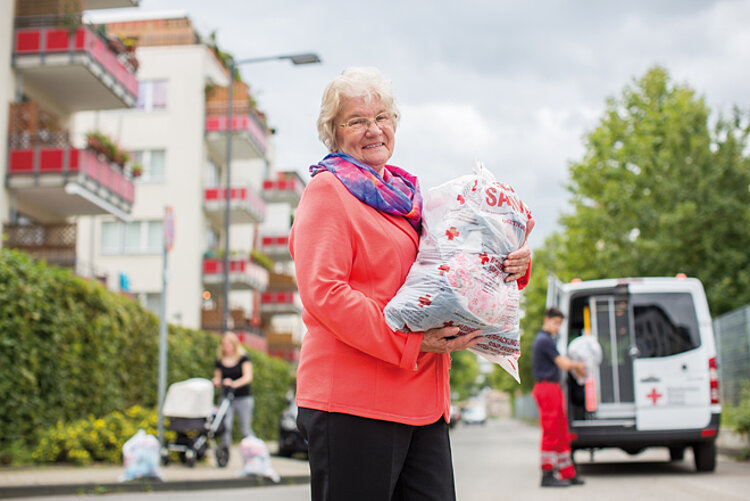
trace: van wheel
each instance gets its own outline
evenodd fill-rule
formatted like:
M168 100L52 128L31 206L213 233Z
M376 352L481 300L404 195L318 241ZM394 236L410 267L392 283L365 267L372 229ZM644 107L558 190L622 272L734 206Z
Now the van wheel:
M711 442L707 443L701 443L693 445L693 449L695 464L697 471L702 472L714 471L716 466L716 454L717 454L715 442Z
M674 447L669 447L670 461L674 462L677 461L681 461L684 459L685 447L681 446L676 446Z

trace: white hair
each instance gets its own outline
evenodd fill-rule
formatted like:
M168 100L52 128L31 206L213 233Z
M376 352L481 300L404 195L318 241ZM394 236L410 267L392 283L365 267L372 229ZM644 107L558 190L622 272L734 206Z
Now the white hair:
M342 74L329 83L324 92L317 124L320 139L331 152L337 152L339 147L336 141L336 129L335 118L341 110L344 98L364 97L366 103L370 103L374 96L379 99L386 110L393 115L394 131L398 123L399 113L392 91L391 82L376 67L350 67L343 70Z

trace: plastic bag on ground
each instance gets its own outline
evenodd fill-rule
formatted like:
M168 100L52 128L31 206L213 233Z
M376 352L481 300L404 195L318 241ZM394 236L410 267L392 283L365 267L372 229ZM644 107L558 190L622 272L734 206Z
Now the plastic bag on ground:
M279 483L280 478L276 471L272 468L270 454L264 441L257 437L252 435L248 435L240 442L240 448L243 459L243 467L240 473L241 476L258 476L267 478L271 480L275 483Z
M470 350L501 366L518 381L518 359L520 355L519 310L519 293L516 281L506 283L502 263L509 253L519 248L525 242L527 222L532 216L511 186L498 182L481 164L477 164L473 174L454 179L428 191L424 198L422 234L417 257L403 285L384 310L387 323L394 330L419 331L448 326L458 326L462 335L480 328L485 341Z
M123 445L123 455L125 471L119 478L120 482L131 481L137 479L148 479L163 480L160 470L160 445L158 440L155 436L147 434L143 429L141 429Z
M568 355L572 360L584 362L586 366L586 371L587 375L583 377L576 376L577 383L583 385L589 375L593 374L593 371L601 364L602 358L602 350L600 345L596 339L590 335L582 335L572 340L568 346Z

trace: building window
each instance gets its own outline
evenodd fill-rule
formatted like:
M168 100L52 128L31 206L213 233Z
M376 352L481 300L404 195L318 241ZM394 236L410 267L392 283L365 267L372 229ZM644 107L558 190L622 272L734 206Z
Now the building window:
M140 177L136 178L136 182L161 182L165 181L165 158L166 154L164 149L155 149L153 150L137 150L131 152L132 163L140 164L143 168L143 173Z
M155 221L137 221L129 223L117 222L102 222L101 241L101 255L146 254L157 254L162 252L163 240L163 223L160 219Z
M140 301L142 306L157 316L160 316L161 312L161 293L140 293Z
M144 111L157 111L167 109L168 90L167 81L162 80L139 81L137 108Z

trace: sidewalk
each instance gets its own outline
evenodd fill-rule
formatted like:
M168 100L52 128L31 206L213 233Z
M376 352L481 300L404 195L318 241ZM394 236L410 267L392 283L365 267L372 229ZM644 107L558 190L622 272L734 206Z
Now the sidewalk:
M102 494L116 492L170 491L267 486L276 485L268 479L255 477L240 477L243 464L238 444L232 447L228 466L220 469L215 465L213 449L208 451L208 460L189 468L179 463L173 463L160 467L163 481L151 480L141 480L130 482L119 482L118 478L124 471L123 466L95 465L86 467L74 466L42 466L11 468L0 468L0 499L58 495L83 494ZM281 478L279 485L303 484L309 482L309 469L307 461L303 459L278 457L273 455L276 450L276 443L268 442L273 468Z

